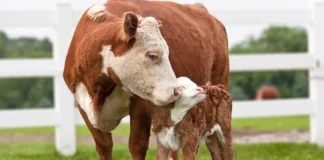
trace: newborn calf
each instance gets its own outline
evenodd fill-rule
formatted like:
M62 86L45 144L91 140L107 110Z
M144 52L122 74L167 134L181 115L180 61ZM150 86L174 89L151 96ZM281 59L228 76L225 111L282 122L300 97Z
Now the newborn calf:
M199 87L188 78L184 77L178 78L178 82L182 87L182 93L180 98L172 104L165 107L154 107L154 111L152 117L153 131L156 135L158 143L158 152L157 159L166 160L170 151L176 151L182 148L183 158L185 160L192 160L196 159L197 152L199 145L205 142L213 160L233 160L233 154L231 140L231 123L232 101L231 97L222 85Z

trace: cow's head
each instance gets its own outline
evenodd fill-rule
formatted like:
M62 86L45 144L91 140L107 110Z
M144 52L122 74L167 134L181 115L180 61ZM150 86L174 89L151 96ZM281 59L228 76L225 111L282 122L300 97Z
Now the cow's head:
M206 95L206 94L203 88L200 87L195 83L187 77L179 77L178 79L178 83L181 87L182 94L180 98L175 102L175 107L179 107L190 108L194 107L194 106L205 99Z
M155 18L151 17L143 18L132 13L126 13L122 18L118 18L115 22L120 24L113 27L109 30L118 30L111 36L112 38L108 45L104 45L100 53L103 58L103 66L102 70L118 84L122 86L124 90L129 91L139 96L144 99L152 101L156 106L162 106L172 102L179 98L181 91L177 84L177 80L169 60L169 51L168 46L159 29L159 23Z

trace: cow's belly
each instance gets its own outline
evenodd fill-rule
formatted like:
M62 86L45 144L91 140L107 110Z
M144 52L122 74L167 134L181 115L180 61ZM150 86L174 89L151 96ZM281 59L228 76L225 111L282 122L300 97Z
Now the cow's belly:
M101 108L101 109L100 113L95 113L93 109L92 102L90 95L88 93L84 84L80 83L76 88L75 99L86 114L90 122L94 127L106 132L109 132L116 128L117 126L120 122L122 118L128 115L129 111L128 112L128 107L130 102L129 99L131 95L130 93L125 92L122 88L117 86L114 90L105 100L104 104Z

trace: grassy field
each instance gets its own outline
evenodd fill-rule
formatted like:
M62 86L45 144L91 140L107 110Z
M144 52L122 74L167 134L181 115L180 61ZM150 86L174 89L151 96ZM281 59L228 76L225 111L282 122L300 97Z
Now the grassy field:
M323 160L324 154L324 148L319 148L313 145L307 144L278 143L276 144L264 144L242 145L235 145L235 160ZM98 160L95 150L93 146L83 145L78 145L77 153L75 156L67 158L61 156L55 151L54 144L22 144L0 145L0 160L67 160ZM131 159L127 146L123 145L114 145L114 159L119 160L127 160ZM202 146L199 151L198 158L200 160L210 160L209 154L205 146ZM150 148L147 154L147 159L154 159L156 152L155 148Z
M313 145L304 143L303 144L291 143L271 143L267 144L255 144L235 145L235 160L324 160L324 148L319 148ZM0 144L0 160L78 160L94 160L98 159L94 146L90 145L80 144L77 147L77 153L75 156L67 158L59 155L56 151L53 143L33 143L24 144L20 143L12 144ZM309 120L307 116L297 116L293 117L278 117L264 118L242 119L233 119L233 130L242 130L250 132L277 131L288 131L294 129L300 129L305 130L309 128ZM36 128L26 128L4 129L0 129L0 135L20 134L35 135L42 134L49 135L54 133L54 127L38 127ZM114 144L114 158L117 160L126 160L131 159L127 145L119 144ZM113 131L113 135L128 136L129 134L129 126L124 124ZM201 146L198 156L198 160L209 160L210 158L205 146ZM77 126L77 135L88 135L90 134L88 130L85 126ZM155 148L151 147L147 154L147 159L154 159L156 152Z
M309 118L306 116L294 116L292 117L280 117L260 118L238 119L233 119L232 124L233 130L248 130L252 132L274 131L288 131L294 129L300 129L305 130L309 128ZM54 127L37 127L35 128L24 128L4 129L0 129L0 135L3 134L21 133L24 134L54 134ZM122 135L129 136L129 124L120 124L113 132L114 135ZM77 126L76 130L78 135L88 135L90 134L86 126Z

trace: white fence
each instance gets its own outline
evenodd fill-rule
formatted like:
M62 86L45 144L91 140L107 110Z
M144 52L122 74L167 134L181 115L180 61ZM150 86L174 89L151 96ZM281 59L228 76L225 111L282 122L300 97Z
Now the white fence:
M210 12L227 25L258 24L279 24L308 25L309 37L309 53L302 54L298 53L294 54L278 54L246 55L234 55L230 56L231 71L283 70L309 69L310 75L310 98L300 99L289 99L266 101L246 101L234 102L233 107L233 117L257 117L276 116L299 115L309 115L311 120L311 141L324 146L324 126L319 122L324 122L324 31L324 1L315 1L311 6L309 10L297 10L293 9L287 10L277 10L273 9L269 10L211 10ZM56 147L61 154L68 156L74 154L76 150L76 145L75 124L85 124L74 106L72 95L68 90L63 80L62 73L66 54L72 36L73 30L84 10L73 10L70 3L59 3L57 6L57 11L23 11L19 10L15 11L0 11L0 27L54 27L56 30L56 40L54 43L54 59L46 59L6 60L0 60L0 77L29 77L54 76L55 104L54 109L12 110L0 110L0 127L20 127L43 126L56 126L55 140ZM124 123L128 123L128 117L122 120Z

